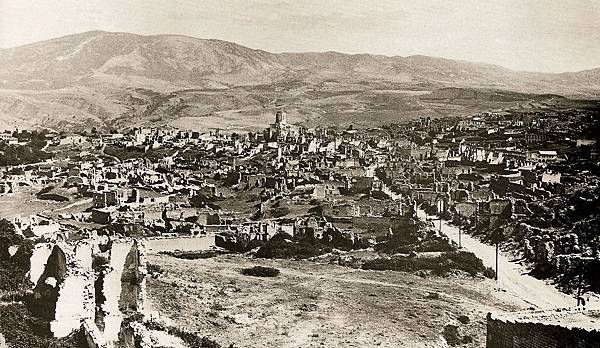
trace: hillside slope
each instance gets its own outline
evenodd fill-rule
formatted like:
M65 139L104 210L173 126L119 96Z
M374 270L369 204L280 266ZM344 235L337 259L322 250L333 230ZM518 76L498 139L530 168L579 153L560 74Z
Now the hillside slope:
M182 117L214 116L214 113L234 110L256 114L273 107L286 106L296 110L300 120L320 118L332 112L339 113L369 109L380 110L387 99L395 106L391 110L428 111L414 94L419 91L428 92L447 87L503 90L524 93L547 93L588 98L600 97L600 69L571 73L555 74L516 72L499 66L423 56L393 57L365 54L351 55L334 52L316 53L291 53L275 54L219 40L207 40L175 35L144 36L132 34L95 31L62 37L19 47L0 50L0 127L11 127L16 124L70 127L91 124L99 126L123 126L172 120Z

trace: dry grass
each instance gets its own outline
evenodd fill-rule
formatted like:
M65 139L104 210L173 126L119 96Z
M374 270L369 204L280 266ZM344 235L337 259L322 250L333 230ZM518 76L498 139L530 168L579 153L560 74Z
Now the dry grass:
M294 347L322 346L333 347L361 347L382 346L391 347L438 346L443 343L442 333L447 324L458 325L460 334L472 336L474 340L463 347L485 347L485 314L492 309L508 310L518 308L512 301L506 302L494 297L493 283L487 280L460 278L423 278L400 272L381 272L357 270L343 267L306 261L268 260L252 260L233 255L199 260L182 260L160 255L150 257L150 263L159 265L167 272L148 282L149 303L166 318L170 318L174 324L205 334L210 334L222 345L233 343L245 347L283 346ZM239 270L259 264L279 269L281 273L277 278L256 278L242 276ZM464 315L470 316L471 322L463 324L457 319Z

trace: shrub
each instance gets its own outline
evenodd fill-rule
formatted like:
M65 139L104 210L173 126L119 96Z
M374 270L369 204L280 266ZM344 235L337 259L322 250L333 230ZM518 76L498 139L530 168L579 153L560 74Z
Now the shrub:
M278 276L280 272L278 269L270 267L259 266L255 266L250 268L246 268L241 271L242 274L246 276L265 277L274 277Z
M163 268L159 265L151 264L152 263L147 263L147 270L149 274L160 274L164 273L164 272Z
M468 335L464 335L466 336L463 336L462 341L463 344L468 344L473 342L474 341L472 337L473 336Z
M488 267L483 271L483 275L488 278L491 279L495 279L496 275L496 274L495 270L490 267Z
M474 254L470 252L460 251L462 252L454 252L444 253L443 256L446 256L452 263L453 268L459 269L464 271L468 273L472 276L474 276L478 273L483 273L486 269L481 260Z
M426 297L427 299L436 300L440 299L440 295L436 292L429 292Z
M462 341L459 336L458 327L453 325L445 325L444 329L442 334L444 338L450 346L454 346L458 345L462 343Z
M468 316L464 315L460 315L457 319L459 322L466 325L467 324L470 322L470 318Z
M54 201L61 202L69 201L69 198L66 197L61 195L50 193L46 193L44 194L38 194L37 197L38 199L43 200L50 200Z

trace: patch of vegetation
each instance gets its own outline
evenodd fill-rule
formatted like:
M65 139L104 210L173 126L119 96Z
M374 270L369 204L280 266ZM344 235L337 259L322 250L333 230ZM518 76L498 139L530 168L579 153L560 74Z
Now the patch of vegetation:
M213 197L209 197L203 194L198 194L192 197L191 197L189 201L191 206L197 208L206 208L206 207L210 208L214 210L219 210L221 209L218 205L213 202L215 202L215 198Z
M23 291L9 291L11 292L7 292L0 294L0 302L21 302L25 300L27 296L26 295Z
M435 292L429 292L426 297L428 299L435 300L439 300L440 298L440 297L439 293Z
M239 253L244 253L249 251L264 246L265 242L258 240L254 240L248 241L236 238L234 235L223 233L216 236L215 241L216 246L221 247L229 251Z
M64 338L60 339L52 338L49 329L49 323L33 316L26 308L25 305L18 303L3 305L2 310L2 314L0 317L0 330L11 348L53 347L70 348L86 347L85 337L80 331L76 332Z
M12 223L4 219L0 220L0 290L12 291L25 290L29 288L27 273L29 272L30 264L30 258L32 254L33 246L32 242L17 234ZM8 249L12 246L17 246L18 248L15 254L11 256Z
M147 264L147 270L150 275L159 275L164 273L165 272L163 268L159 265L148 263Z
M448 239L437 235L431 230L427 229L422 221L409 220L405 223L400 224L396 224L395 229L392 235L382 236L378 237L378 242L374 247L376 251L391 254L409 254L413 252L449 252L457 250L455 246L451 245Z
M150 330L154 330L166 332L171 335L175 336L183 340L189 347L202 348L221 348L222 346L218 343L209 337L205 336L200 336L197 334L189 332L177 327L173 326L167 326L161 323L153 321L145 322L145 326ZM232 344L227 347L230 348L235 348L234 344Z
M163 254L177 258L190 260L211 258L223 254L227 253L222 251L206 250L200 250L198 251L162 251L158 254Z
M468 316L464 315L460 315L457 319L459 322L466 325L466 324L470 323L470 318Z
M0 166L11 166L41 162L51 158L51 155L41 150L46 145L45 134L46 133L30 132L24 132L12 134L17 138L19 142L29 141L27 145L9 145L4 142L0 141Z
M45 194L38 194L37 197L38 199L43 200L49 200L58 202L62 202L69 201L69 198L66 197L58 194L51 193L47 193Z
M414 242L406 241L396 238L392 238L375 246L375 250L391 254L395 254L399 253L404 254L409 254L412 252L448 252L455 251L456 247L450 244L446 238L439 237L429 237L425 239L416 241Z
M459 334L458 327L454 325L446 325L444 328L442 335L446 341L450 346L454 346L458 345L462 343L462 341Z
M278 258L282 259L289 258L294 258L305 259L331 252L333 248L344 250L348 250L361 249L367 247L367 243L360 240L352 240L340 232L333 229L331 229L324 232L322 238L316 238L311 235L292 237L291 235L282 232L278 233L260 247L255 256L262 258Z
M483 265L482 261L476 257L473 253L463 251L453 252L442 253L440 256L428 258L424 257L402 257L382 258L366 261L361 268L369 270L388 270L408 272L414 272L422 270L431 271L434 275L441 276L446 276L453 270L460 270L466 272L472 276L482 274L491 278L493 271Z
M139 158L143 158L145 154L144 148L138 147L133 147L125 148L107 145L104 152L108 155L116 157L121 160L125 160Z
M60 202L69 201L69 198L66 197L55 193L50 192L55 189L55 187L51 185L45 187L38 192L36 193L36 197L41 200L50 200Z
M294 238L286 233L278 233L262 246L260 248L256 254L256 257L263 258L279 258L283 259L288 258L297 258L304 259L320 255L331 252L332 248L322 243L318 240L310 237L300 238Z
M270 267L259 266L255 266L250 268L246 268L241 271L242 274L247 276L264 277L274 277L278 276L280 272L278 269Z

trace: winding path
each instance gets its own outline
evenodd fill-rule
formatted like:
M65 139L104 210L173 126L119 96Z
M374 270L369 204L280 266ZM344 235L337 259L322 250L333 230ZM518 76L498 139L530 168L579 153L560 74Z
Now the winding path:
M542 280L537 279L529 275L527 269L505 253L500 252L499 259L499 266L497 287L499 291L505 291L511 295L522 299L533 307L541 309L549 309L563 307L574 307L577 303L575 298L559 291L556 287ZM495 246L485 244L468 234L461 233L461 244L464 249L473 253L482 260L485 266L495 268ZM445 235L458 244L459 238L459 228L452 226L442 219L441 224L441 233ZM588 307L600 308L600 300L595 296L590 296ZM423 220L426 218L426 214L422 209L417 209L417 216ZM433 216L435 227L439 229L440 220Z

